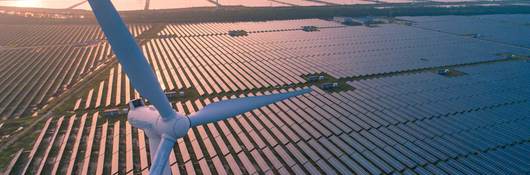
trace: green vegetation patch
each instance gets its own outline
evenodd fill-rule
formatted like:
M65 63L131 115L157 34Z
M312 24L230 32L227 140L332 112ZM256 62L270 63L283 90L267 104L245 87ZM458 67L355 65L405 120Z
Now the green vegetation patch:
M244 30L230 30L229 32L228 30L228 34L232 37L248 36L248 32Z
M33 128L40 128L24 135L20 136L18 140L5 149L1 151L0 152L0 170L3 170L11 161L11 160L16 153L21 149L27 150L31 150L32 146L40 132L45 123L46 122L40 122ZM5 122L9 122L9 124L4 124L9 126L12 125L17 128L23 125L27 126L28 125L33 121L33 117L24 117L26 118L15 119ZM3 136L4 132L4 126L0 132ZM0 144L4 144L5 143L0 143ZM22 158L23 154L21 157Z
M484 36L482 34L476 33L468 33L460 35L463 36L475 38L481 38Z
M32 117L20 117L22 118L15 119L11 119L0 122L0 125L2 125L2 127L0 127L0 144L1 144L7 140L12 136L20 132L25 128L27 127L33 122L34 118Z
M508 53L498 53L495 55L502 57L504 57L503 61L523 61L530 62L530 55L520 55L507 52Z
M526 61L530 61L530 56L521 55L517 55L511 54L507 57L510 59L519 60Z

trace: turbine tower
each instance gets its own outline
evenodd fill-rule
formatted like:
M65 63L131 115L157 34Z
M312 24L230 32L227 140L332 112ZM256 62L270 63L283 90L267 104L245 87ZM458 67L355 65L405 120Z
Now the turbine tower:
M168 158L177 139L185 136L190 128L201 125L226 119L269 104L306 93L311 92L311 88L290 92L271 95L250 97L220 101L206 106L197 112L188 116L176 112L171 106L152 70L150 66L113 5L110 0L88 0L94 14L112 48L124 70L128 76L134 88L154 106L146 106L141 99L132 100L129 104L130 109L128 115L128 119L132 126L143 129L149 139L149 145L151 152L151 160L150 174L154 175L158 175L162 174L167 175L171 174L168 164Z

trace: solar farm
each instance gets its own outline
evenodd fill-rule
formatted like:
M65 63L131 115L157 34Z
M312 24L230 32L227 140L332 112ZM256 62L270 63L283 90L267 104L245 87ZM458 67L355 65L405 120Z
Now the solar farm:
M263 107L230 119L193 128L186 137L178 140L170 155L171 172L176 174L530 174L530 95L530 44L527 39L530 35L530 15L480 15L476 16L430 16L383 18L377 24L361 25L347 25L328 19L303 19L224 23L172 23L130 24L129 29L143 50L163 89L168 93L177 92L177 96L170 98L173 106L178 112L190 114L211 103L224 99L280 93L310 87L314 92ZM10 120L18 121L39 118L34 130L30 131L31 139L22 140L5 149L1 166L5 174L149 174L150 148L144 132L130 125L126 119L127 101L140 97L117 61L98 25L49 24L0 24L0 90L0 145L6 143L12 133L20 132L20 128L7 127ZM331 89L322 88L325 83L337 83L338 87ZM52 105L60 106L50 112L40 111ZM314 81L308 77L324 77ZM310 31L303 27L312 26Z

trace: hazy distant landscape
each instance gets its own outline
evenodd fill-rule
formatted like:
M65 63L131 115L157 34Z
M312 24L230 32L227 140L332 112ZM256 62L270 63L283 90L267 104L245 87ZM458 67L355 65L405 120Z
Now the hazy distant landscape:
M276 6L267 6L264 2L275 3L285 1L269 0L243 1L246 3L238 1L210 1L204 0L182 1L171 1L164 3L164 8L150 8L152 4L159 4L162 0L137 1L133 3L123 0L115 1L117 8L122 10L121 15L127 22L142 23L165 22L222 22L255 21L290 19L325 18L330 19L336 16L415 16L438 15L467 15L490 14L515 14L528 13L530 9L530 4L523 0L474 1L466 0L413 1L407 0L389 1L369 0L345 0L346 2L330 0L325 1L319 0L285 0L288 5ZM94 23L91 13L87 11L88 5L85 0L75 3L68 1L27 0L15 1L0 1L0 17L3 23L22 23L26 21L30 23Z
M375 4L383 4L387 5L394 4L409 4L413 3L422 4L465 4L478 3L491 6L510 4L529 5L528 2L521 0L489 0L485 1L479 0L249 0L245 1L231 0L182 0L178 1L150 0L112 0L113 3L116 8L121 11L144 10L169 9L200 7L233 6L256 7L277 7L300 6L329 6L352 5ZM0 6L17 7L43 8L52 9L74 9L91 10L86 0L71 1L63 0L4 0L0 2Z

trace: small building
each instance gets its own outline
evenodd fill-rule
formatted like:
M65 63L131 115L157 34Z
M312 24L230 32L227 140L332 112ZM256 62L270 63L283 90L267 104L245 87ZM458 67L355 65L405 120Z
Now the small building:
M450 75L448 74L452 71L449 69L440 69L439 71L438 69L438 74L441 75L445 76Z
M472 34L471 37L474 38L480 38L483 36L480 34Z
M165 93L166 97L169 99L177 98L182 97L184 97L185 96L185 92L183 91L178 91L180 92L174 91L168 91L166 92Z
M376 17L370 16L367 16L363 17L358 17L354 18L350 17L333 17L334 21L339 22L345 25L360 25L371 26L375 24L379 24L388 23L390 22L390 20L386 18Z
M143 99L139 98L140 99L134 99L129 101L129 109L132 110L139 107L145 106L145 103Z
M321 89L326 90L331 90L337 87L338 87L338 83L323 83L320 87Z
M307 79L308 82L314 82L325 79L325 77L320 75L311 75L313 76L308 76Z
M346 25L353 26L357 25L361 25L363 24L356 21L351 17L333 17L333 21Z
M310 32L319 31L318 27L314 26L302 26L302 30L306 32Z
M169 92L165 92L165 94L168 99L177 97L177 92L175 91L167 91Z
M127 114L127 109L123 108L125 109L115 108L111 108L113 109L107 109L102 112L102 115L106 117L116 117L120 115L124 115Z

